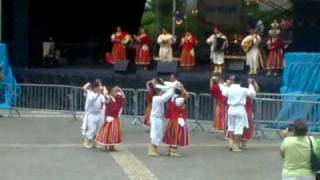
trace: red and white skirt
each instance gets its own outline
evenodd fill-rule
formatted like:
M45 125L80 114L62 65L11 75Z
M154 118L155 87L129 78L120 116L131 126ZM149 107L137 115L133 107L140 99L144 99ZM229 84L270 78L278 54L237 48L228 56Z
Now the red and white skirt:
M180 60L180 66L183 67L191 67L195 65L194 53L192 52L195 50L191 49L193 50L182 49Z
M135 62L137 65L149 65L150 63L150 58L149 47L147 45L143 45L138 47L137 47L136 51L136 55Z
M166 127L165 134L163 140L164 143L174 147L186 147L189 145L188 138L188 130L185 124L182 128L180 125L179 125L177 120L172 121L170 119Z
M111 121L109 123L108 118L107 116L105 120L105 121L100 131L96 136L96 142L101 145L113 145L120 144L122 141L122 136L120 124L120 120L119 118L115 118Z
M120 43L115 43L113 46L112 51L112 55L111 53L113 63L117 62L118 61L125 60L127 59L126 52L126 48Z

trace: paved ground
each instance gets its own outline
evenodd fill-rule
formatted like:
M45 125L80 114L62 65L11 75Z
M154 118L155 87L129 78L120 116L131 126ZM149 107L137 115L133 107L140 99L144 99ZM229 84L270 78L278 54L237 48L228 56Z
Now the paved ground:
M148 136L141 126L130 126L128 120L123 120L124 142L120 147L120 151L112 153L105 152L97 149L88 150L81 147L81 140L79 128L81 123L80 121L74 121L68 116L57 116L54 114L49 116L35 112L31 114L24 114L23 118L16 119L0 118L0 180L69 180L73 179L82 180L105 180L150 179L177 180L181 179L188 180L213 180L272 180L281 179L281 160L279 156L279 140L269 140L261 139L251 142L248 150L240 153L232 153L227 150L225 141L215 135L208 132L191 132L191 147L180 152L184 156L180 158L170 158L164 155L160 157L152 158L146 155ZM159 149L162 154L166 154L166 148L164 146Z

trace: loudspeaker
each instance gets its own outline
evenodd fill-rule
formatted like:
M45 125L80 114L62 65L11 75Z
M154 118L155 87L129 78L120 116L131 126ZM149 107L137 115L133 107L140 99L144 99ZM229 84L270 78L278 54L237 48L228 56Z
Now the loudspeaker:
M229 61L228 63L227 61L227 65L226 69L229 71L245 71L245 61Z
M157 65L157 73L162 74L168 74L175 73L177 70L177 62L158 62Z
M112 66L114 67L114 71L117 72L125 73L132 72L136 69L135 68L129 60L122 60L117 62Z

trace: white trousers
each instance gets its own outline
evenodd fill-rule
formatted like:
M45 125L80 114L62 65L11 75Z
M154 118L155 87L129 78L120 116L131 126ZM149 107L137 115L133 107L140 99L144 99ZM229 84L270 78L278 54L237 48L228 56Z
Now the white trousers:
M172 61L173 59L173 55L172 48L170 47L160 47L159 51L159 55L160 61Z
M282 180L315 180L316 179L314 175L309 175L311 176L300 176L294 177L290 176L292 177L288 176L284 176L283 175Z
M81 125L82 134L88 138L88 139L92 140L95 136L97 132L101 129L103 122L102 118L101 117L101 113L96 113L98 114L92 113L85 113L82 126Z
M244 128L249 128L248 120L247 117L246 110L244 105L240 105L236 106L229 106L228 111L228 131L234 132L235 135L242 135L244 131Z
M150 132L151 144L159 146L161 143L163 138L164 132L164 126L162 118L156 118L150 117Z
M246 61L248 66L253 69L256 70L258 69L259 59L260 55L260 51L259 48L255 47L251 47L253 48L248 52L247 53L246 55L247 61Z

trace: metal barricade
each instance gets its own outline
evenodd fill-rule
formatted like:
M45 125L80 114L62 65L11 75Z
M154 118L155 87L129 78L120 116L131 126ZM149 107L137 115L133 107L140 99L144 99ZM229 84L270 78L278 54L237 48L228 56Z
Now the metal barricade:
M137 90L136 91L136 99L135 97L136 103L136 112L134 120L130 123L133 125L140 124L142 124L142 120L141 117L143 117L147 106L146 102L146 98L147 90L145 89L139 89Z
M136 114L136 91L133 89L123 89L125 96L124 104L123 107L122 111L122 115L125 115L130 117L134 117Z
M204 129L201 124L202 121L212 121L214 113L215 106L215 102L214 98L211 97L210 94L204 93L200 93L198 97L198 103L197 101L198 107L198 116L196 120L197 124L196 124L195 128L201 128L201 130L205 130Z
M71 86L61 85L54 85L34 84L19 84L21 88L21 93L17 100L16 105L17 107L22 108L32 109L45 110L70 111L73 111L73 107L72 103L68 97L69 97L73 96L75 87Z
M274 131L278 132L282 129L284 129L293 121L297 119L302 119L307 121L310 127L310 132L320 132L319 122L320 116L320 96L308 95L304 96L300 95L285 95L273 94L266 96L262 96L259 94L253 101L254 120L256 124L258 130L265 136L263 131Z

